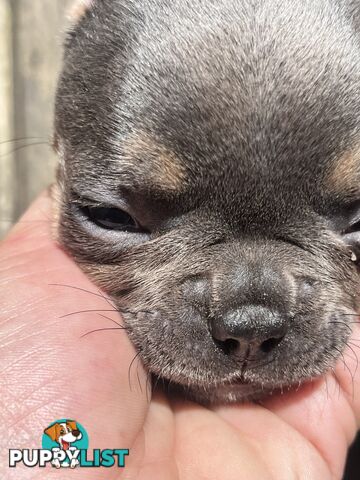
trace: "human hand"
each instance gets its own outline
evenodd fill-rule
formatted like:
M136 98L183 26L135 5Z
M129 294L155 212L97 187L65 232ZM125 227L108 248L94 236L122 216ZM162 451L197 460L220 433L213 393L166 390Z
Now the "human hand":
M347 367L340 359L335 371L294 391L268 399L261 406L251 404L205 407L189 402L175 400L159 390L151 397L147 375L121 324L121 318L109 302L50 237L51 200L43 194L31 207L0 247L0 343L1 377L0 444L1 450L0 479L69 479L68 469L8 467L8 448L40 448L43 429L54 420L67 417L78 420L87 429L90 439L90 448L130 448L125 468L77 468L71 471L72 478L84 478L84 470L87 480L131 479L142 480L228 480L305 479L324 480L341 478L347 451L359 425L360 413L360 381L357 365L359 325L355 322L352 343L343 356Z

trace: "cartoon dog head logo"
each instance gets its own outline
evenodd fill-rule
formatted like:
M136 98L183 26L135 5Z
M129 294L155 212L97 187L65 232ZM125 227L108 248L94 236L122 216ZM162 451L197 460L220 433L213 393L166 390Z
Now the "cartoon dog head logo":
M57 442L62 450L68 450L71 446L72 443L82 438L82 434L78 428L76 421L72 420L67 420L64 422L59 422L55 423L44 430L44 433L49 436L51 440Z
M79 423L74 420L66 419L62 419L54 422L47 427L44 431L43 440L42 444L43 448L51 450L56 455L51 463L55 468L66 467L74 468L79 465L79 450L88 448L88 437L86 431Z

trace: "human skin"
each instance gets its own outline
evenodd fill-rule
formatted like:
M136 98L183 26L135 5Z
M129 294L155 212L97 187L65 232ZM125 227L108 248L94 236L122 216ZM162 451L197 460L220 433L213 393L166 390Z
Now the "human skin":
M347 451L357 431L360 418L360 381L357 363L360 341L358 318L352 320L353 333L350 346L343 354L334 371L321 378L282 395L277 395L257 405L249 404L206 407L172 398L159 390L151 397L146 373L124 330L120 329L121 319L108 300L54 241L51 234L51 201L46 193L38 198L0 246L0 479L69 479L69 473L66 469L18 467L12 470L8 466L8 448L41 448L42 431L54 420L65 417L77 420L86 428L90 439L90 448L130 448L125 468L94 468L85 470L87 479L166 480L243 480L341 479ZM71 471L71 478L84 478L84 468Z

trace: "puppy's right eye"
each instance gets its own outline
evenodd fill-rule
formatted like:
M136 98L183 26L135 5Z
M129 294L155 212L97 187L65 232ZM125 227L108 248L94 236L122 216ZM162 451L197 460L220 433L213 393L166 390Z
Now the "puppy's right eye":
M138 232L143 230L134 218L126 212L120 209L112 207L94 206L86 206L80 208L82 214L88 218L91 222L104 229L131 232Z
M354 219L350 221L348 226L342 233L343 239L347 246L351 249L352 253L351 257L352 261L359 265L360 265L360 220L358 214Z

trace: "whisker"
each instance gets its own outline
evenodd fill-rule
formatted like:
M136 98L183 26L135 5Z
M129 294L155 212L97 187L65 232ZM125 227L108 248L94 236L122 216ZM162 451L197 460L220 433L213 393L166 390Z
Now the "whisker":
M36 140L41 140L45 141L49 140L45 137L39 137L33 136L35 137L23 137L12 139L5 140L0 142L0 145L4 145L17 142L29 141Z
M325 380L326 396L327 400L329 399L329 395L328 384L328 380L327 375L324 376Z
M113 319L109 317L99 313L98 316L99 316L108 320L112 322L120 327L125 328L123 329L127 329L127 327L121 324Z
M126 330L126 327L109 327L105 328L101 328L92 330L80 336L82 337L79 338L82 338L93 333L101 331L119 330Z
M14 148L14 149L4 153L0 156L0 158L2 158L12 154L29 147L38 146L46 146L50 148L50 146L48 142L34 142L32 143L31 143Z
M336 381L336 383L338 386L338 399L340 398L341 392L340 382L338 378L334 369L332 369L332 373Z
M151 395L150 385L151 380L151 376L150 372L146 371L147 377L145 386L146 392L146 399L149 404L151 400L151 396L149 398L149 392Z
M332 376L335 380L335 389L337 384L338 386L339 384L339 383L337 379L335 369L333 365L332 367L330 367L331 374ZM329 391L328 389L329 397L326 398L330 398L330 389ZM335 360L337 360L335 359L337 358L332 355ZM339 388L339 394L340 392L340 386Z
M129 366L128 373L128 379L130 391L132 391L131 382L131 369L134 362L139 355L141 353L139 352L138 351L132 360Z
M99 332L97 331L116 330L127 330L127 327L123 325L122 325L113 319L109 317L98 313L97 315L110 321L117 325L117 327L107 328L109 327L103 328L95 329L84 334L79 338L82 338L92 333Z
M136 368L136 372L138 383L140 390L141 393L143 393L143 391L139 375L139 373L138 368L139 370L140 357L138 357L137 365Z
M349 323L351 324L352 323L356 323L354 322L347 322L347 323L340 321L330 321L327 323L332 324L337 324L342 325L347 328L351 331L352 331L352 329L349 324Z
M62 287L69 288L87 293L88 293L94 296L100 297L109 302L112 307L117 308L111 303L111 299L107 297L100 292L98 293L79 287L71 285L65 284L52 283L48 285L51 286L57 286Z
M351 345L347 344L347 345L354 355L356 361L356 365L355 372L355 374L358 368L359 362L358 356L357 356L355 351L353 349Z
M302 385L302 381L300 380L299 379L298 384L295 390L296 392L300 390L298 389L300 389Z
M111 303L110 299L106 297L101 293L97 293L90 290L79 287L73 285L54 283L49 284L49 286L52 286L69 288L89 294L98 297L103 298L113 308L109 309L90 309L73 312L61 316L58 318L64 318L79 314L86 313L110 312L114 312L118 313L119 311L116 306ZM110 317L102 316L108 319L120 325L112 319L108 318Z
M347 321L346 323L349 325L356 324L360 324L360 321Z
M116 307L117 308L111 309L91 309L78 311L65 314L59 317L59 318L63 318L68 317L74 315L85 313L104 312L112 312L128 314L135 316L141 313L148 314L152 314L157 312L145 310L139 310L135 311Z
M354 395L354 375L351 371L347 364L343 355L342 351L340 350L336 347L334 347L336 351L338 351L342 358L342 361L344 365L344 369L346 368L349 373L350 376L352 381L352 398Z
M84 310L73 312L60 316L59 318L64 318L79 314L85 313L89 313L106 312L117 312L117 310L111 309L90 309L88 310Z
M98 295L99 293L100 297L104 299L109 305L110 306L114 308L118 308L116 306L109 297L106 297L99 289L98 291Z
M155 375L155 385L153 381L152 383L152 390L155 391L157 386L160 379L163 381L163 379L157 374L152 374L152 377L153 379ZM163 383L164 385L164 382Z

